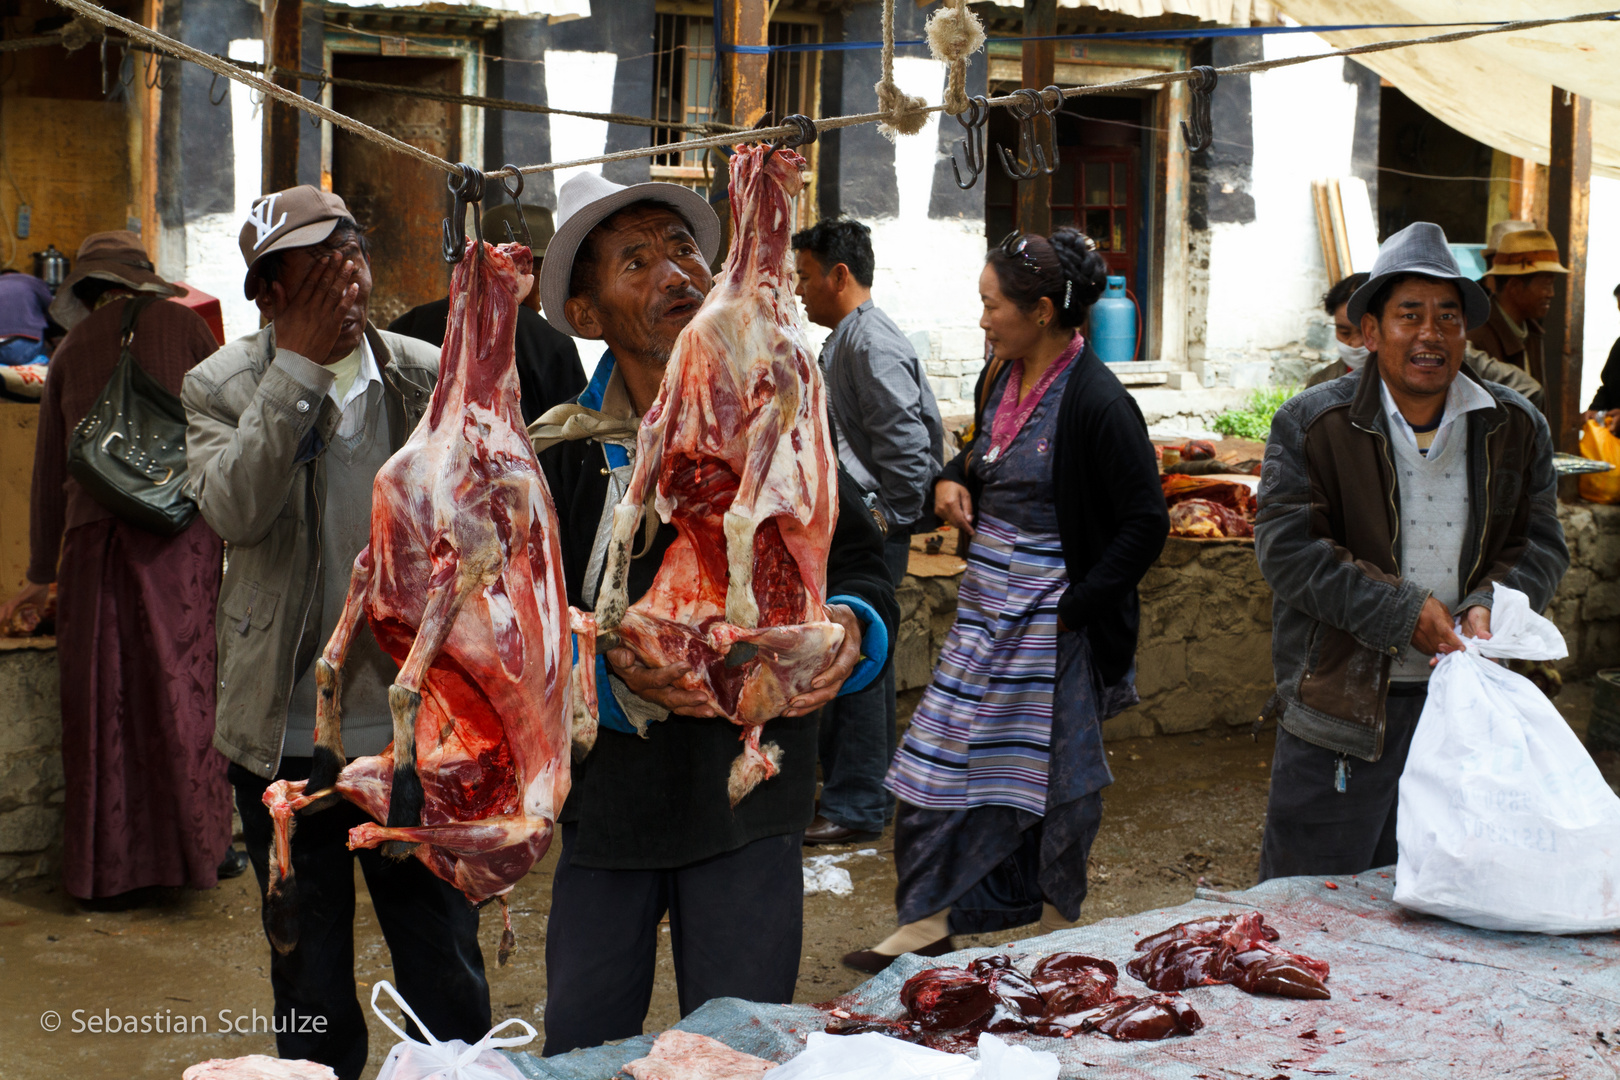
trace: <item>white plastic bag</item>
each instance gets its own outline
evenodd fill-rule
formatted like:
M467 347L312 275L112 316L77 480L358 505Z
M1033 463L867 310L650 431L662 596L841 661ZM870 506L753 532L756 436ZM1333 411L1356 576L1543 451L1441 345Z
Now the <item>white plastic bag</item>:
M1529 680L1486 658L1553 660L1568 655L1561 634L1551 622L1531 611L1524 593L1496 585L1489 640L1464 639L1468 651L1448 654L1437 663L1399 787L1395 902L1407 907L1485 929L1550 933L1582 933L1620 929L1620 802L1557 709Z
M509 1059L497 1051L498 1047L526 1045L536 1037L536 1030L524 1020L512 1018L496 1026L477 1043L470 1045L460 1040L438 1041L388 982L380 980L373 988L371 1003L375 1015L402 1040L394 1046L382 1066L376 1080L524 1080L523 1075ZM414 1040L378 1007L378 997L384 990L414 1022L428 1041L424 1043ZM527 1034L518 1037L496 1038L496 1033L514 1024L520 1026Z
M1057 1080L1060 1066L1058 1058L1050 1052L1033 1050L1025 1046L1014 1046L990 1033L980 1033L978 1044L980 1055L978 1072L974 1074L973 1080Z
M1056 1080L1060 1064L1054 1054L1012 1046L989 1032L979 1036L980 1060L912 1044L875 1032L843 1037L816 1032L809 1034L806 1047L794 1060L767 1073L768 1080Z

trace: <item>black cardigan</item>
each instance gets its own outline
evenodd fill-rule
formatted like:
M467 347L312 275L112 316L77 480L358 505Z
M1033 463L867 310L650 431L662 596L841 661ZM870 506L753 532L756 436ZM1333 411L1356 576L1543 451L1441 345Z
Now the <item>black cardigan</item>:
M570 856L577 865L600 869L668 869L735 850L757 839L802 831L813 818L817 769L819 712L807 716L773 719L763 727L762 740L782 748L781 773L761 783L733 809L728 800L726 777L741 748L742 729L723 718L695 718L672 714L648 726L646 738L602 728L591 754L573 766L573 787L559 820L579 823ZM553 445L539 457L560 517L564 575L570 604L581 608L584 578L608 486L602 446L589 440ZM827 561L827 595L856 595L878 612L895 642L899 609L883 558L883 538L862 503L860 488L839 468L839 515ZM660 524L650 550L632 562L626 590L632 603L646 593L677 531L671 524ZM598 686L598 694L612 693L608 686Z
M1053 473L1059 533L1070 582L1059 603L1059 615L1069 630L1087 629L1097 671L1106 685L1124 678L1134 660L1139 632L1138 583L1163 550L1169 530L1169 519L1156 460L1143 417L1134 399L1088 345L1067 378L1053 448ZM940 478L967 485L977 506L981 484L971 476L967 460L986 443L981 407L976 413L975 442L948 464ZM975 401L984 401L986 367L975 389Z

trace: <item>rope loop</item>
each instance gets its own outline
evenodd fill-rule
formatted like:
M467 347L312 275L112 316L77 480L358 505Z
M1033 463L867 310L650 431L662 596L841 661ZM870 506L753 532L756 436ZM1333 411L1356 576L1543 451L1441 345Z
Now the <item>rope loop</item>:
M899 135L910 135L918 133L926 122L930 110L924 98L907 94L898 87L893 78L894 50L894 0L884 0L883 11L882 77L875 87L881 117L877 130L893 143Z
M966 90L966 73L968 58L983 47L986 37L981 19L967 8L967 0L948 0L948 4L933 14L926 23L925 32L933 59L949 64L944 99L944 111L955 117L969 108L969 100Z

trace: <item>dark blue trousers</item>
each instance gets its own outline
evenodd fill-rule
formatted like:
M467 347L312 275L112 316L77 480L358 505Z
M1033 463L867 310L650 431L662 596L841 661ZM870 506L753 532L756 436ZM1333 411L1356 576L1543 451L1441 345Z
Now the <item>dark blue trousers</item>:
M881 833L893 813L894 800L882 784L896 748L896 682L893 662L864 690L838 698L820 710L818 739L823 784L820 797L820 813L836 824L862 832ZM906 571L910 548L910 535L891 537L885 544L884 556L893 582L898 586Z
M561 825L563 850L554 876L546 942L547 986L544 1056L641 1035L651 998L661 917L667 911L680 1010L683 1017L713 998L730 996L756 1002L791 1003L800 962L803 922L802 834L798 832L756 840L734 851L683 867L658 870L609 870L578 867L571 860L577 824Z
M1398 786L1427 693L1391 693L1386 700L1386 723L1383 754L1376 763L1346 756L1345 791L1338 791L1335 780L1341 755L1278 729L1259 868L1259 881L1286 876L1355 874L1396 863Z
M291 844L293 871L297 883L299 943L287 956L272 950L270 970L275 1012L282 1028L295 1009L299 1017L325 1017L324 1031L277 1031L277 1053L282 1058L311 1060L330 1066L342 1080L358 1080L367 1061L368 1043L364 1012L355 995L353 932L355 904L353 865L358 859L393 962L393 984L437 1039L476 1042L492 1027L489 991L477 934L480 915L461 892L432 874L415 858L394 862L373 849L351 852L346 847L349 829L371 819L351 803L341 802L317 813L297 816ZM248 851L263 897L266 887L273 822L261 799L268 782L233 763L229 768ZM276 779L307 779L311 758L284 758Z

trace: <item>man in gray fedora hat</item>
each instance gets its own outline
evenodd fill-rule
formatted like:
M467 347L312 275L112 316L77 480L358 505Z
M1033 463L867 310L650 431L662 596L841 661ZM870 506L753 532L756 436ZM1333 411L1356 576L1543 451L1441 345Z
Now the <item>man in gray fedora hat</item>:
M1263 467L1255 529L1258 564L1274 592L1273 656L1277 690L1265 712L1279 721L1259 877L1359 872L1395 862L1397 789L1436 657L1463 648L1453 620L1470 636L1489 635L1493 585L1522 590L1537 611L1549 602L1569 562L1557 511L1549 426L1523 396L1505 386L1481 381L1462 365L1467 331L1489 318L1489 301L1477 283L1462 276L1440 227L1420 221L1386 239L1369 279L1349 298L1347 314L1359 327L1371 355L1361 373L1305 390L1276 413Z
M515 324L514 357L520 385L520 409L526 425L554 406L574 399L588 383L574 341L540 316L540 280L544 257L555 230L551 210L524 204L520 213L527 225L535 261L534 282L528 295L522 299ZM388 330L442 347L446 332L449 304L447 297L416 306L389 324ZM484 240L495 244L507 242L508 230L519 240L523 235L517 205L505 204L486 210L480 221Z
M876 524L861 505L859 488L841 473L839 517L827 563L828 605L848 636L818 679L822 688L796 698L768 730L782 749L781 770L732 808L725 781L740 735L706 692L682 687L688 664L648 669L627 649L611 649L597 663L601 728L592 752L574 766L573 789L560 816L562 841L547 930L546 1055L640 1034L653 986L661 916L667 911L682 1015L721 995L765 1002L791 1002L798 972L804 914L800 839L814 812L818 709L843 691L859 691L882 671L897 610ZM679 333L694 318L712 284L709 266L721 241L719 222L707 203L691 189L656 182L622 187L593 174L580 174L559 190L558 228L540 275L544 313L559 330L608 344L591 382L575 403L554 408L529 428L561 518L561 546L570 603L587 610L597 599L612 513L633 471L640 418L653 406ZM650 587L676 531L651 514L656 531L629 571L628 592L632 603ZM693 480L728 498L724 466L696 462Z

